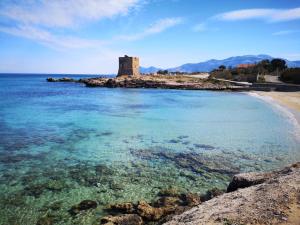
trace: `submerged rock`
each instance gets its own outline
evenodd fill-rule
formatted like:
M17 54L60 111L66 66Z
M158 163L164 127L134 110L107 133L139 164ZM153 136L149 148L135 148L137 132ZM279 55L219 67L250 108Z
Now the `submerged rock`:
M79 213L81 212L79 211L84 211L86 210L93 209L97 208L98 203L92 200L83 200L83 201L76 205L72 206L70 210L69 209L69 213L72 215L75 215Z
M160 224L168 219L173 215L181 213L188 209L201 203L200 197L198 194L188 193L180 194L177 189L173 188L169 188L160 192L160 196L157 200L152 203L148 203L145 201L139 201L137 205L130 203L121 203L112 205L106 210L115 216L104 217L102 221L106 224L124 224L115 222L115 218L119 219L120 215L123 216L130 214L131 215L137 215L141 217L146 224Z
M110 206L110 208L109 206L110 210L122 213L133 213L135 210L135 208L133 204L131 203L118 203L120 204L115 204Z
M38 220L36 224L37 225L50 225L54 224L54 220L52 216L47 215L45 216L44 216L38 219Z
M182 194L181 197L182 200L186 205L191 206L196 206L200 204L201 202L200 196L198 194L188 193L186 194Z
M206 150L213 150L216 148L212 146L211 145L199 144L194 144L194 147L199 148Z
M107 216L101 219L101 224L108 225L141 225L143 224L143 220L142 219L139 215L135 214L122 214L124 215L111 216Z
M171 187L170 188L164 189L159 192L159 195L162 196L166 196L175 197L179 196L179 190L175 188Z
M213 198L223 194L224 193L226 192L223 190L221 190L217 188L213 188L213 189L208 190L205 194L200 196L201 201L207 201Z
M165 210L162 208L157 208L153 207L146 202L144 201L140 201L137 207L137 211L140 216L145 219L151 221L156 221L162 218L162 217L165 213Z

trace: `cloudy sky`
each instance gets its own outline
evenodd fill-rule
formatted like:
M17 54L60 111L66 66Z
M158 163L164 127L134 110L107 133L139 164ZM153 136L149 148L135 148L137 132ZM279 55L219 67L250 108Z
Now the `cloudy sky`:
M255 54L267 54L277 57L282 57L292 60L300 60L300 0L212 0L208 1L192 0L0 0L0 72L53 73L116 73L118 61L117 57L126 54L140 57L142 66L153 66L165 68L176 66L189 62L199 62L213 58L220 59L236 55Z

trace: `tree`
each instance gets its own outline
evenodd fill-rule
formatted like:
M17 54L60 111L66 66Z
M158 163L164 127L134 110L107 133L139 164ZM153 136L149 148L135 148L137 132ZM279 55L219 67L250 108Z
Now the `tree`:
M286 70L281 74L280 78L282 81L296 84L300 84L300 68L290 68Z
M282 71L286 69L287 68L285 60L277 58L273 59L271 62L271 66L273 71L277 70Z
M160 70L156 72L159 74L163 74L164 75L169 73L168 70Z
M224 65L220 65L219 68L221 70L225 70L226 68L226 66Z
M257 65L258 66L260 71L261 71L261 73L267 72L271 72L272 68L272 66L270 60L267 59L265 60L260 61Z

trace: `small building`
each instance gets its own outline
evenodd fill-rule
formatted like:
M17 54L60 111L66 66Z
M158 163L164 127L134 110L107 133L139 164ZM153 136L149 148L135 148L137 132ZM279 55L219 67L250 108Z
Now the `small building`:
M123 57L119 57L119 65L118 76L122 76L124 75L136 77L140 76L139 68L140 70L139 62L139 58L137 57L130 57L126 55Z
M240 69L245 69L250 68L255 66L255 64L241 64L237 65L237 68Z

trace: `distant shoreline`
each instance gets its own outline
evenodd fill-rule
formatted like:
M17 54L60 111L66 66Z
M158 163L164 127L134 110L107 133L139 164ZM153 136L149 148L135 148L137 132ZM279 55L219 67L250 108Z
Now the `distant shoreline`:
M239 82L228 80L217 79L211 78L201 78L192 76L180 75L144 75L142 76L122 76L113 78L105 77L101 77L76 79L67 77L62 78L48 77L47 80L49 82L73 82L82 83L89 87L96 87L119 88L149 88L172 89L197 90L204 90L227 91L284 91L291 92L300 91L300 85L287 84L283 83L278 84L276 83L257 83Z

